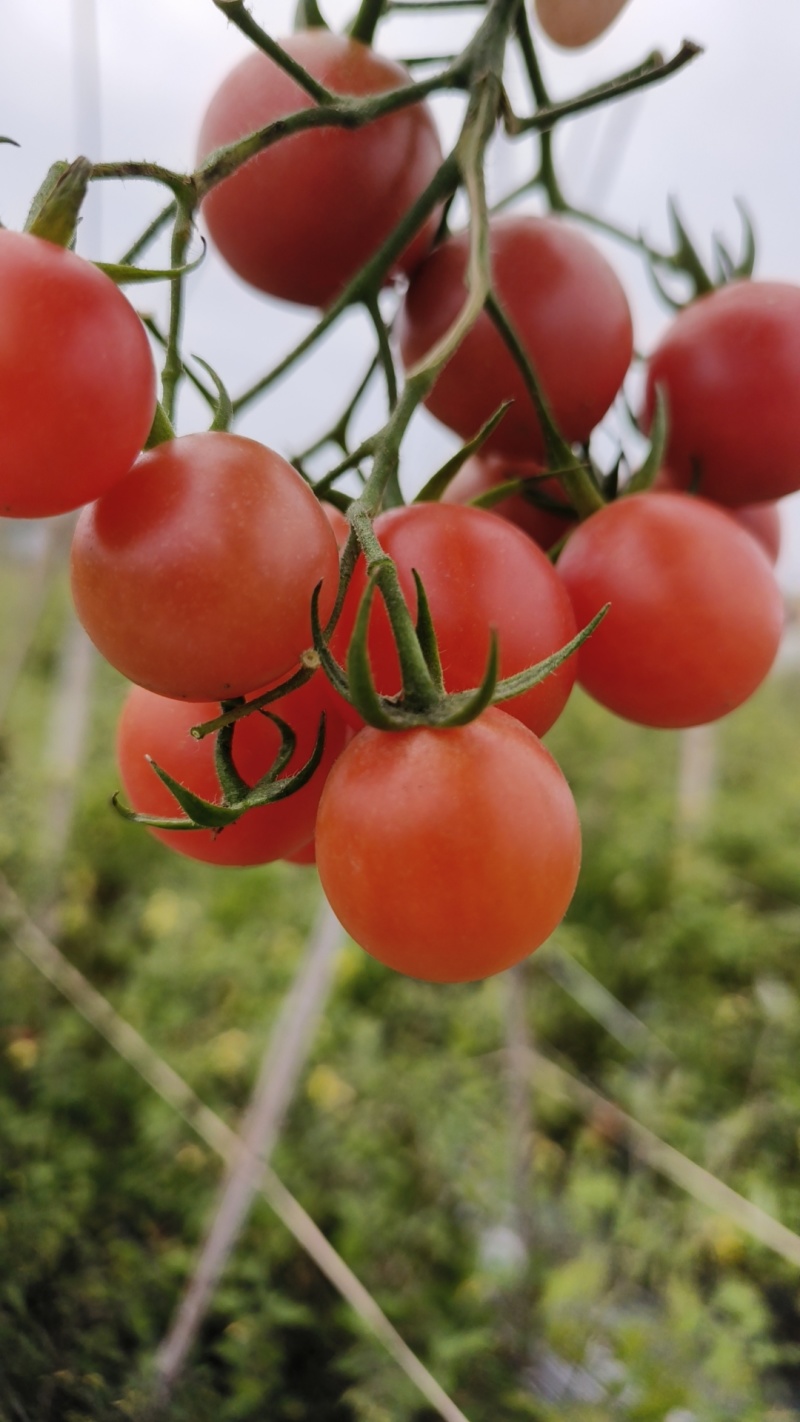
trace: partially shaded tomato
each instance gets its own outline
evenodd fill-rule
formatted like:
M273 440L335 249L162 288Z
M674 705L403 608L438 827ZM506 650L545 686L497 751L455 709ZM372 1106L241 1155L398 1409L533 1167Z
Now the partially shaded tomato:
M567 442L585 441L611 405L629 367L632 351L632 324L628 303L619 279L604 257L587 239L558 220L519 215L493 219L490 228L491 271L495 289L538 376L557 425ZM515 460L541 462L545 452L541 427L520 371L486 312L482 312L436 381L425 403L436 417L467 440L505 401L514 401L482 449ZM456 319L466 300L467 235L461 232L439 245L414 274L397 322L403 362L408 369L423 359Z
M468 503L504 483L524 478L531 479L531 485L552 503L566 505L566 498L557 479L541 477L541 471L535 466L511 463L503 460L474 456L468 459L448 486L443 496L443 503ZM563 515L551 509L538 505L519 492L508 496L491 505L491 511L519 528L544 550L550 549L576 523L568 508Z
M539 548L518 529L486 510L438 503L422 503L389 511L375 519L375 530L386 553L395 561L402 590L412 611L416 611L416 590L412 570L416 569L424 585L436 631L446 690L459 692L479 685L486 665L492 628L498 633L501 677L509 676L553 654L574 637L577 629L570 601L553 566ZM505 709L541 736L561 714L577 675L574 657L528 692L503 703ZM394 639L382 599L375 596L367 645L377 689L387 696L400 690L401 680ZM330 647L341 664L345 662L359 602L367 584L363 560L359 558ZM343 712L361 725L353 707Z
M253 865L285 857L306 845L314 830L317 808L327 775L346 742L348 732L343 722L330 712L322 674L318 672L305 686L270 704L269 709L289 723L298 738L296 748L283 776L296 773L312 755L323 709L327 717L322 760L306 786L282 800L247 812L241 819L217 832L204 829L177 831L151 829L151 833L171 848L188 857L219 865ZM180 817L182 810L148 763L151 758L178 781L204 799L219 803L221 794L214 768L214 735L197 740L190 733L192 727L217 717L219 704L181 702L158 696L140 687L132 688L124 705L118 726L117 755L124 789L133 809L156 817ZM233 759L240 774L252 785L269 771L280 746L280 733L272 720L262 714L253 713L236 724L233 741Z
M443 157L430 109L417 102L356 130L330 126L292 135L264 150L209 193L201 207L213 242L233 270L253 286L272 295L310 306L327 306L385 240L435 175ZM287 115L312 106L313 100L266 53L252 52L228 75L211 101L199 137L199 159ZM398 88L409 82L404 68L353 39L320 28L291 35L280 42L288 53L335 94L363 96ZM433 215L411 241L396 266L409 273L433 243L437 220Z

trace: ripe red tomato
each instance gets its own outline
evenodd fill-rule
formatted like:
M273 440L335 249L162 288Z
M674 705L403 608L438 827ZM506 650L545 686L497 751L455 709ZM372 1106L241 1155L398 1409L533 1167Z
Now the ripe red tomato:
M384 964L410 976L436 982L461 982L483 978L509 967L536 949L561 921L572 897L580 863L580 828L573 798L561 770L536 737L506 713L492 708L466 727L385 733L368 728L356 736L330 773L320 805L316 833L317 861L321 881L335 914L357 943Z
M498 634L501 677L510 675L554 653L575 636L577 630L570 601L553 566L537 546L519 530L486 510L438 503L422 503L392 510L379 516L374 526L382 546L397 565L399 580L410 609L417 608L413 568L422 578L436 630L446 691L461 691L479 685L486 665L492 627ZM502 704L537 735L543 735L561 714L577 675L574 656L569 658L561 667L529 691ZM401 680L395 645L385 607L379 594L373 604L368 647L376 687L387 696L400 690ZM330 648L343 665L366 580L363 557L357 565ZM342 713L362 724L352 707Z
M156 838L189 858L220 865L253 865L279 859L305 846L314 831L318 802L328 773L343 748L348 734L345 724L328 711L323 674L317 673L304 687L271 703L269 709L288 722L298 737L295 751L282 778L299 770L309 758L316 742L322 709L326 710L325 742L321 761L308 783L287 798L247 812L241 819L218 832L202 829L187 831L150 830ZM148 762L148 755L179 782L206 800L220 803L221 795L214 768L214 736L197 740L190 735L191 728L218 715L218 704L181 702L158 696L140 687L132 688L124 705L118 727L117 750L120 773L126 794L135 811L161 817L180 817L182 811ZM234 761L241 775L252 785L270 769L280 745L279 729L266 717L255 712L236 724L233 743Z
M655 727L685 727L715 720L745 701L765 678L777 652L783 624L783 599L767 559L756 541L723 510L706 501L683 493L651 492L624 497L588 518L570 537L557 566L582 624L608 601L611 605L605 619L578 652L578 682L598 701L628 720Z
M667 400L669 427L666 460L675 482L685 489L694 483L704 497L731 506L774 500L800 488L800 302L800 287L780 282L737 282L702 297L678 315L650 359L647 381L645 419L651 419L656 385L661 385Z
M782 524L779 505L775 502L766 502L727 509L730 515L758 541L773 566L777 563L781 546ZM661 469L656 477L653 489L675 489L680 487L668 469Z
M443 158L431 112L417 103L355 131L329 127L292 135L259 154L208 194L202 208L213 242L236 273L259 290L302 304L327 307L386 238L434 176ZM200 161L216 149L293 112L312 106L312 99L264 53L253 52L231 72L212 99L202 125L199 141ZM409 76L402 67L353 39L316 28L281 40L285 49L333 93L360 96L384 92L406 84ZM410 272L432 244L437 219L433 216L409 245L398 263L399 270Z
M162 695L187 700L223 700L276 682L311 644L310 601L316 583L323 581L322 618L332 609L338 581L338 554L331 526L309 487L284 459L255 441L226 433L203 433L172 440L151 449L109 493L82 512L76 528L72 552L72 587L77 612L91 639L111 664L133 681Z
M492 220L490 232L491 269L495 289L538 375L560 431L568 442L585 441L615 398L632 358L632 325L627 299L615 272L592 244L560 221L523 215ZM426 402L432 413L466 440L507 400L514 402L482 449L519 461L541 462L545 452L540 426L521 374L486 312L482 313L437 380ZM447 330L463 306L466 296L467 236L463 232L440 244L414 274L399 317L398 330L403 360L407 368L421 360Z
M32 235L2 230L0 234L0 514L15 517L41 517L66 512L100 496L127 473L150 432L156 401L156 374L145 329L128 301L104 273L66 249Z
M517 479L541 476L541 470L535 466L509 463L503 460L474 456L468 459L448 486L443 496L443 503L468 503L501 484ZM569 512L563 515L533 504L519 493L510 495L492 505L491 511L521 529L544 550L550 549L576 522ZM551 500L566 505L566 498L557 479L543 479L539 477L536 487Z

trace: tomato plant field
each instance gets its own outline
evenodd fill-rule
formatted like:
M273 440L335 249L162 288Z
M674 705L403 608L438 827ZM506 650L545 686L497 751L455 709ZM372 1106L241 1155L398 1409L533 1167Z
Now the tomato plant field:
M208 1417L420 1422L784 1419L800 1414L800 1219L793 1181L800 1131L791 1066L798 1022L796 665L800 456L800 268L792 242L793 180L777 162L794 123L792 70L770 27L791 11L771 0L754 40L742 8L566 0L299 0L295 8L213 0L135 11L77 0L40 29L25 10L0 61L0 421L0 746L0 910L4 939L0 1056L0 1418ZM38 83L52 79L54 126L20 82L39 43Z

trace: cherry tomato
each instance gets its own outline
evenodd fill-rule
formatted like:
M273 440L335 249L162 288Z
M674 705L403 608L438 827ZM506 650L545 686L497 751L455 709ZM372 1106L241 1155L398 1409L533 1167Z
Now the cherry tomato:
M331 527L315 496L294 469L277 454L254 441L228 433L204 433L167 441L145 454L115 488L80 514L72 548L72 589L78 615L92 640L109 662L131 680L161 695L188 700L223 700L276 682L311 644L310 603L314 586L323 581L322 617L331 612L338 580L338 555Z
M443 496L443 503L468 503L501 484L521 478L537 479L536 488L555 503L566 505L566 498L557 479L543 479L537 466L510 463L502 460L474 456L468 459L447 487ZM491 506L491 511L519 528L544 550L549 549L573 527L575 521L569 510L563 515L530 502L520 493L507 496Z
M491 628L497 629L501 677L510 675L554 653L575 636L577 630L570 601L553 566L535 544L511 524L482 509L436 503L422 503L389 511L375 519L375 530L383 548L396 563L401 587L411 610L416 610L416 592L412 569L416 569L424 584L437 636L445 686L448 691L467 690L481 683L489 650ZM537 735L543 735L562 712L576 677L575 657L570 657L561 667L529 691L502 704ZM387 696L400 690L401 680L394 639L383 602L378 594L373 604L368 647L376 687ZM366 580L363 558L358 562L330 648L343 665ZM349 705L343 713L361 724Z
M773 567L777 562L781 546L782 524L779 505L775 502L766 502L727 509L729 513L759 542ZM662 469L656 477L652 489L675 489L679 487L667 469Z
M0 234L0 514L15 517L40 517L63 513L98 497L127 474L150 432L156 401L156 374L145 329L128 301L105 274L70 251L32 235L2 230Z
M592 696L621 717L655 727L685 727L716 720L746 700L764 679L777 653L783 622L783 600L767 558L755 540L723 510L702 499L681 493L653 492L626 496L587 519L570 537L557 565L582 624L606 602L612 604L603 622L578 652L578 681Z
M305 845L314 832L317 808L325 779L347 739L345 724L328 711L322 673L317 673L305 686L270 704L269 709L288 722L297 736L297 746L282 778L299 770L311 755L316 741L323 706L326 712L325 742L321 761L307 785L283 800L247 812L241 819L218 832L202 829L182 831L150 830L164 844L190 858L221 865L255 865L284 857ZM148 757L203 799L219 803L222 798L214 768L214 735L198 740L190 735L191 728L219 715L219 704L182 702L161 697L140 687L133 687L124 703L117 734L118 763L125 792L135 811L161 817L180 817L182 810L149 764ZM234 763L242 776L252 785L270 769L280 745L280 733L270 718L254 712L236 724L233 742Z
M675 482L686 488L693 484L704 497L731 506L774 500L800 488L800 311L800 287L780 282L737 282L702 297L679 314L649 360L645 416L652 416L655 386L660 384L667 401L669 427L666 460Z
M491 709L463 728L378 732L369 727L357 735L331 771L320 805L316 833L317 861L321 881L335 914L357 943L384 964L410 976L436 982L461 982L483 978L509 967L539 946L563 918L575 888L580 860L580 828L573 798L559 766L532 733L505 712Z
M312 306L327 306L381 245L434 176L443 158L432 114L424 105L416 103L352 132L330 126L287 137L261 153L210 192L202 204L212 241L233 270L248 283L277 297ZM199 158L289 114L312 106L312 99L264 53L253 52L230 73L213 98L201 126ZM333 93L362 96L398 88L409 82L405 69L355 40L319 28L280 41L287 52ZM409 273L429 248L436 230L436 217L431 217L400 257L396 267Z
M629 366L632 352L632 324L627 300L615 272L592 244L560 221L523 215L494 219L490 231L491 268L495 289L538 375L558 427L567 441L586 441L615 398ZM425 403L436 417L467 440L507 399L514 402L484 445L483 452L536 463L546 453L539 422L519 370L486 312L482 313L436 381ZM449 328L466 301L467 235L462 232L439 245L414 274L397 325L403 360L407 369L420 361Z
M537 16L544 32L557 44L569 48L583 47L604 33L624 7L627 0L535 0Z

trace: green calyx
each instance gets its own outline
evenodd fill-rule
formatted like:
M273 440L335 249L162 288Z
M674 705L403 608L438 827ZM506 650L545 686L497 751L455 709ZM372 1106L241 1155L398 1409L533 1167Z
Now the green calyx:
M301 789L310 779L320 762L324 747L325 717L323 712L312 754L294 775L279 778L296 750L296 735L286 721L270 712L262 711L276 725L281 737L279 749L269 771L251 787L241 776L232 760L234 725L223 726L217 734L215 746L215 767L222 792L221 803L206 801L189 790L151 759L153 770L172 795L183 814L175 817L152 816L130 810L115 794L112 803L125 820L163 830L189 831L203 829L219 832L242 817L247 811L281 800Z
M82 207L92 172L92 164L86 157L80 157L69 164L59 162L52 165L32 204L24 230L32 235L40 237L66 248L73 244Z
M418 608L416 624L412 624L410 612L403 602L406 617L398 616L397 602L386 595L381 579L390 568L396 581L395 565L386 557L373 569L359 607L348 650L346 671L332 656L319 619L319 587L314 591L311 616L314 645L321 667L339 694L353 705L368 725L387 731L400 731L422 726L444 728L468 724L489 707L525 693L562 665L596 629L608 609L606 605L572 640L548 658L507 678L499 679L499 646L496 632L491 629L485 669L479 686L466 691L449 693L445 690L434 626L422 580L414 569ZM380 694L376 688L369 657L368 636L372 605L377 591L381 592L391 622L401 668L402 690L389 698ZM418 657L409 657L409 629ZM420 661L425 670L420 676Z

